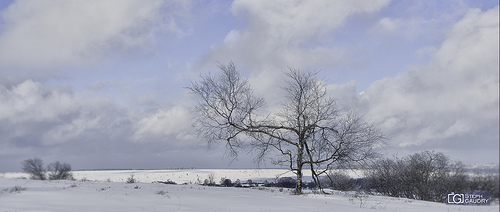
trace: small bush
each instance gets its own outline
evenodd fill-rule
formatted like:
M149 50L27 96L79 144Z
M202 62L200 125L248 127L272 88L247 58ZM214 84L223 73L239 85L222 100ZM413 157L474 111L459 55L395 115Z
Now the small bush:
M155 181L155 183L169 184L176 185L177 183L173 181L172 182L169 178L167 181Z
M166 197L170 199L170 196L169 196L167 191L166 191L160 190L162 191L158 191L154 194Z
M222 178L220 184L221 186L226 187L232 187L233 185L232 181L231 180L231 179Z
M158 191L154 194L159 195L164 195L168 194L168 192L161 190L162 191Z
M232 184L236 187L242 187L241 181L238 179Z
M283 178L279 178L277 183L276 184L277 187L291 188L295 188L296 186L296 180L292 179L294 178L288 177L281 177Z
M129 178L128 177L126 183L133 184L131 183L135 183L139 182L135 179L133 174L131 174Z
M22 170L25 172L29 173L31 176L30 178L36 180L45 180L47 179L45 175L46 173L46 169L42 166L44 165L42 159L38 158L34 158L32 159L28 159L22 162Z
M342 172L338 171L335 172L331 171L331 172L327 174L328 175L321 179L321 185L332 189L337 190L344 191L355 190L356 184L355 179L350 178L348 175Z
M215 180L215 174L211 173L213 174L209 174L208 177L208 179L205 179L203 183L204 186L214 186L216 185Z
M24 187L16 186L12 188L9 190L9 193L21 193L19 192L23 191L27 189Z
M71 171L71 165L67 163L61 163L58 161L55 162L50 164L49 164L48 168L49 174L49 180L72 180L73 178Z
M246 183L249 187L251 187L256 186L252 180L250 179L248 179Z

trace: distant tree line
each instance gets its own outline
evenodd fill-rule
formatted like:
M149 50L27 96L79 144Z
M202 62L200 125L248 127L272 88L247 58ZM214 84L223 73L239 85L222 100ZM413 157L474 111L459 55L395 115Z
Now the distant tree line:
M205 179L202 183L198 183L201 185L208 186L231 187L268 187L291 188L296 188L297 183L295 178L289 177L284 177L278 178L274 181L270 182L267 179L263 182L255 182L250 179L242 183L239 178L234 181L228 178L221 178L219 185L213 179L213 174L209 175L209 179ZM316 184L313 182L302 182L304 188L308 189L312 189L317 188ZM159 183L172 184L161 181L156 181Z
M44 167L44 163L42 159L38 158L29 159L25 160L21 163L22 165L22 170L30 175L30 179L39 180L72 180L73 176L71 172L71 165L67 163L62 163L58 161L49 164L48 166ZM48 177L46 176L48 172Z
M429 151L425 151L401 158L396 157L392 159L388 158L375 161L367 170L366 178L356 179L350 178L348 175L336 172L332 172L322 179L324 184L328 185L327 187L338 190L359 190L371 193L378 193L389 196L395 197L399 197L438 202L444 202L446 193L449 192L464 192L485 191L489 192L492 198L499 198L499 174L476 173L472 174L467 172L463 163L456 161L452 161L442 153Z

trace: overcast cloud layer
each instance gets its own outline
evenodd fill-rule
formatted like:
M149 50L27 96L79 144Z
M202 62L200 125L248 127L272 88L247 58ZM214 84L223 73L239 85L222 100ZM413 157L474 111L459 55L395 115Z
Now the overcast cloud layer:
M216 72L216 63L233 61L241 72L248 77L257 94L263 96L271 108L278 104L282 95L279 88L285 70L290 67L306 70L318 70L330 93L337 98L339 106L358 111L375 124L390 138L383 152L388 155L397 154L401 156L423 150L435 150L467 163L499 163L499 1L354 1L350 0L328 1L155 1L125 0L67 1L20 0L0 3L0 171L18 171L22 160L32 157L41 157L47 162L58 160L71 163L74 169L132 168L140 169L185 167L220 168L254 167L251 155L242 154L240 159L234 162L224 157L224 145L208 148L203 139L196 137L191 126L194 99L184 88L201 73Z

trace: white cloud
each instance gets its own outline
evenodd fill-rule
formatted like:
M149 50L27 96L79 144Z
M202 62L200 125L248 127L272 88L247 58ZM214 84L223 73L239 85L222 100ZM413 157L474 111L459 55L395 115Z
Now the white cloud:
M332 54L331 49L323 49L318 46L303 47L306 43L319 40L344 24L345 20L351 15L375 12L386 5L389 1L372 1L368 2L352 1L235 1L232 5L232 12L238 18L243 20L247 23L244 29L236 29L228 33L224 43L217 45L206 59L212 61L230 58L234 60L246 61L244 65L253 64L252 68L257 69L261 66L255 64L281 64L276 67L303 65L296 61L298 60L303 63L313 58L330 62Z
M254 36L249 34L261 35L265 37L255 37L258 39L263 39L273 42L265 43L274 46L280 46L284 44L294 46L330 32L342 25L347 17L354 14L375 12L389 2L387 1L302 1L250 1L240 0L234 2L232 6L232 13L239 17L244 17L248 19L248 25L247 36Z
M379 32L386 33L392 33L398 30L399 25L398 27L400 21L391 19L391 18L386 17L381 19L380 19L376 26L375 25L375 30Z
M138 0L108 0L104 1L98 0L81 1L75 0L54 1L38 0L20 0L13 3L1 13L4 24L0 33L0 67L28 69L33 68L40 69L58 67L62 65L85 65L99 61L110 53L117 54L131 50L143 49L152 46L155 31L166 31L176 33L183 33L176 23L175 17L167 12L169 8L164 7L174 7L177 2L169 4L159 0L144 1Z
M254 87L258 95L265 95L272 101L279 99L279 92L267 92L271 90L275 90L283 80L282 72L289 67L306 70L322 69L336 64L345 60L344 52L332 46L324 45L324 41L330 40L334 31L345 24L349 17L374 13L378 11L389 3L389 0L371 1L292 1L256 1L238 0L233 2L231 10L235 17L245 22L244 29L234 29L227 34L223 43L214 46L211 51L202 61L200 66L211 69L216 66L216 61L233 61L239 70L249 75L249 80Z
M355 97L357 96L356 89L356 84L353 80L351 82L343 84L332 84L327 86L327 91L331 96L335 98L337 106L346 110L351 110L356 105L358 105L358 99Z
M4 87L0 87L2 91L2 100L0 104L0 120L7 120L12 123L15 123L31 121L57 121L59 113L69 113L74 105L71 102L73 97L67 91L55 89L51 91L40 83L29 80L15 86L10 90Z
M10 87L0 84L0 150L0 158L7 163L0 165L0 169L16 169L21 160L31 157L49 157L55 160L74 158L79 163L84 163L90 157L100 157L114 160L118 157L130 159L132 154L136 157L148 156L165 158L168 152L168 158L173 159L178 156L185 155L184 150L197 151L203 154L207 146L197 142L196 135L191 128L191 123L189 107L181 103L152 111L140 111L118 105L114 100L99 96L93 87L75 93L70 87L47 85L31 80L27 80ZM149 157L139 163L153 167L176 166L184 166L185 163L178 164L170 163L166 165L161 162L152 162ZM98 164L87 163L88 168L114 168L112 167L103 167ZM128 167L133 165L123 163L118 165Z
M116 136L120 136L126 128L132 126L116 126L121 122L131 119L130 115L125 111L117 106L113 101L103 98L90 98L81 94L74 94L70 89L62 87L51 87L31 80L27 80L9 89L0 85L0 129L4 130L3 137L6 141L17 143L16 141L29 139L29 142L39 145L50 145L74 141L84 140L83 137L91 135L96 132L101 135L107 135L107 139Z
M414 67L408 72L403 73L393 78L385 78L374 83L359 97L362 105L367 113L367 117L377 122L393 139L393 144L403 146L452 145L462 146L471 142L478 144L475 148L484 148L489 149L498 144L498 108L499 104L498 89L498 69L499 57L498 48L499 44L498 37L499 26L498 17L498 6L485 12L475 9L471 10L457 23L451 28L445 41L433 56L433 61L427 65ZM488 137L496 134L496 138ZM476 138L472 142L470 138Z
M27 80L9 89L0 85L0 130L4 130L3 139L13 141L30 137L37 137L32 142L42 145L51 145L69 142L79 142L92 137L96 140L113 140L126 138L125 141L150 142L173 142L194 140L195 134L191 129L190 107L180 103L168 108L159 109L149 112L138 112L128 108L122 108L112 100L89 93L85 90L74 94L70 89L63 87L52 87L31 80Z
M479 9L474 9L469 11L460 22L457 23L449 33L449 38L443 44L441 48L436 54L436 59L442 66L451 65L450 68L460 71L469 71L473 69L482 70L490 70L498 66L498 64L491 64L492 59L498 59L498 45L491 45L494 44L498 44L498 27L499 23L498 18L498 7L482 13ZM496 43L491 43L492 41L496 41Z
M190 130L192 117L190 114L188 107L181 105L177 105L167 109L159 109L148 115L144 115L137 123L134 135L134 139L139 142L149 142L153 141L170 142L174 141L177 142L176 146L182 143L186 143L186 140L193 140L196 136L195 132Z

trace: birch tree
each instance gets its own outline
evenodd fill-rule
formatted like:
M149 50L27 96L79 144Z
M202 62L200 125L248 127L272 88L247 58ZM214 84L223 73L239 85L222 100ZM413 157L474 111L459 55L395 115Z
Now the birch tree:
M281 88L285 91L284 101L277 110L263 114L266 108L264 99L255 95L247 80L242 77L232 62L227 65L219 64L219 68L222 72L216 75L201 75L199 81L193 82L188 88L199 100L194 108L198 114L195 123L198 134L209 142L224 142L231 156L237 157L240 150L249 148L257 153L257 162L268 156L273 163L286 167L296 175L297 179L295 194L302 194L303 178L304 169L309 169L316 185L321 189L320 176L326 175L327 171L339 163L346 162L362 162L376 155L375 147L383 138L379 130L371 124L367 123L353 111L345 111L337 107L335 99L327 95L327 90L322 81L317 78L317 72L304 72L291 68L285 73L286 77L285 86Z

